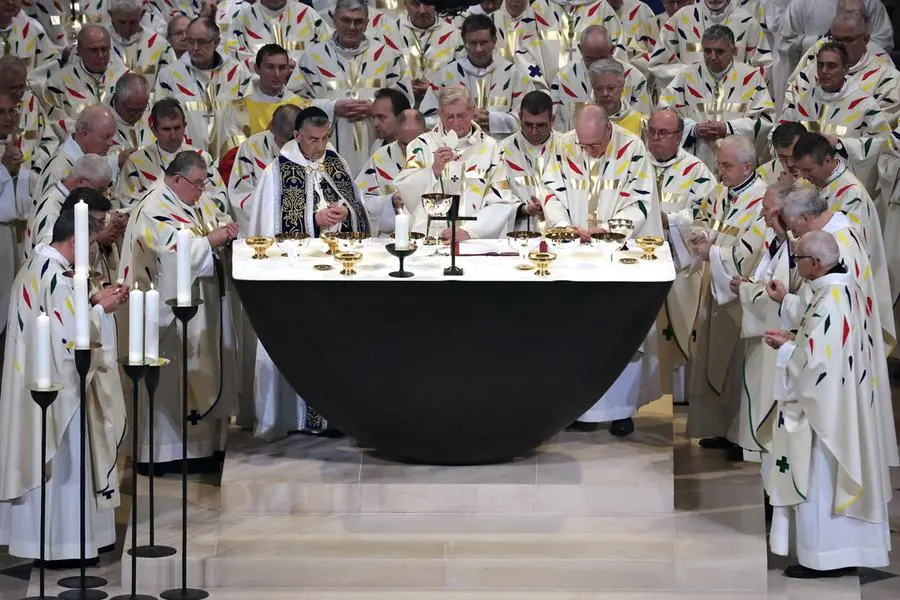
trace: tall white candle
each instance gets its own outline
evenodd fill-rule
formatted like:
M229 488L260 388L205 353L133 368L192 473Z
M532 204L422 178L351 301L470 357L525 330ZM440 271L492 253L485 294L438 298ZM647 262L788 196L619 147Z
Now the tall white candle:
M406 250L409 246L409 231L410 223L409 216L405 214L398 214L395 218L395 248L399 250Z
M76 349L90 349L89 310L88 275L86 272L75 272L74 277L75 309L76 333Z
M145 293L144 300L145 305L144 336L144 356L145 360L152 363L157 361L159 357L159 333L158 329L159 319L159 292L153 288L151 283L151 289Z
M51 378L51 345L50 320L47 314L42 312L36 319L36 325L34 343L35 353L34 357L35 363L36 385L41 388L49 388L52 383Z
M75 227L75 272L89 273L89 246L90 242L89 223L89 213L87 204L83 201L79 201L74 207Z
M192 281L190 263L190 245L191 237L190 232L186 229L180 229L177 234L176 252L177 256L176 281L177 285L176 290L176 298L178 306L189 306L192 301L192 292L191 294Z
M138 289L136 284L135 287L129 294L129 363L134 364L142 364L144 360L144 292Z

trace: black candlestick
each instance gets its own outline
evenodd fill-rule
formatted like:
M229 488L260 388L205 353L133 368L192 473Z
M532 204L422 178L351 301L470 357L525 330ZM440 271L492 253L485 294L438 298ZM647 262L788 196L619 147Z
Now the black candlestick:
M34 386L29 388L33 401L41 408L41 452L40 531L39 566L39 595L27 597L23 600L55 600L57 596L46 596L45 591L45 560L46 526L46 478L44 474L47 461L46 453L47 439L47 413L48 409L56 399L63 386L59 385L52 385L45 388Z
M399 270L389 273L389 276L397 278L408 278L415 275L411 272L404 270L404 259L415 252L417 248L415 244L409 243L408 248L404 249L397 249L394 243L388 243L385 247L388 252L399 259Z
M100 346L92 343L91 348L83 349L76 348L74 354L76 369L79 376L80 411L80 496L79 500L80 520L80 542L79 575L60 579L57 585L70 589L59 594L59 598L63 600L104 600L109 595L101 590L93 589L107 585L107 580L100 577L86 575L86 550L87 540L86 529L87 507L86 503L87 487L87 404L86 381L91 365L93 348Z
M164 358L160 358L148 364L146 374L144 378L144 383L148 393L148 422L147 426L148 432L148 485L149 515L149 544L132 547L128 552L140 558L160 558L173 555L177 552L174 547L155 544L155 469L154 464L155 438L154 429L155 393L159 383L160 368L169 365L170 361Z
M188 471L187 466L188 420L190 419L188 401L188 332L187 327L190 320L197 314L199 306L204 302L200 299L193 299L190 305L179 306L177 300L171 299L166 301L167 305L171 307L175 317L181 322L182 332L182 405L183 409L182 420L182 575L181 587L164 591L159 596L165 600L201 600L209 596L208 591L187 587L187 479Z
M140 382L144 377L147 371L147 363L131 363L127 359L122 361L123 369L132 382L133 396L133 416L131 425L132 433L132 508L131 512L132 528L132 547L136 546L137 538L137 516L138 496L137 473L138 437L138 420L140 388ZM154 596L137 594L136 590L137 568L137 556L132 553L131 558L131 590L130 594L117 595L110 600L157 600Z
M448 276L463 276L463 269L456 265L457 250L456 233L456 229L458 221L474 221L477 217L465 217L459 216L459 208L461 200L460 195L453 195L451 208L447 216L447 220L450 226L451 234L451 265L444 269L443 275Z

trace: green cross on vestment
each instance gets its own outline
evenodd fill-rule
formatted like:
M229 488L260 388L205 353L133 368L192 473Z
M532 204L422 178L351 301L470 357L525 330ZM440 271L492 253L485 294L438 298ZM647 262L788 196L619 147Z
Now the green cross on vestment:
M785 473L789 468L789 463L786 456L782 456L775 464L779 469L780 473Z
M667 341L671 341L675 336L675 334L674 330L671 325L671 323L669 323L662 333Z

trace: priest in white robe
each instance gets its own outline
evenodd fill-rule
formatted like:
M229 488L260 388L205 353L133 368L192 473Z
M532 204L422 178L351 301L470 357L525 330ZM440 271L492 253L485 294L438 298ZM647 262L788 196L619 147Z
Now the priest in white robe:
M117 448L125 433L125 408L120 385L117 395L98 393L96 382L101 370L109 367L108 356L111 352L113 370L117 355L114 335L109 336L113 313L127 299L128 289L113 285L91 297L90 322L92 336L104 345L92 353L93 367L88 375L86 405L80 405L78 376L75 368L74 351L75 344L74 285L70 276L75 250L74 212L69 210L57 220L51 243L39 245L16 277L8 320L0 406L0 426L4 443L0 447L0 544L8 545L11 555L27 558L40 557L40 485L48 471L45 556L48 561L71 560L80 556L80 468L81 410L86 409L87 434L86 491L86 557L97 557L99 549L116 544L114 509L118 504ZM41 464L41 412L29 393L29 387L38 381L35 366L35 329L41 315L49 316L50 382L64 386L48 410L47 447L48 466ZM91 218L90 231L95 235L100 225Z
M799 123L787 121L779 123L771 132L771 143L775 156L772 160L761 165L757 170L758 176L769 186L779 184L790 186L802 178L794 163L793 152L794 147L799 137L807 132L806 128Z
M204 193L208 179L207 162L194 151L181 151L166 168L165 176L131 211L123 243L119 275L129 289L136 284L145 290L154 285L163 300L176 296L176 265L175 238L179 230L186 229L192 234L189 247L193 297L203 300L197 314L187 325L190 392L186 415L183 410L179 368L163 369L154 406L154 450L157 473L180 471L183 445L187 445L188 470L209 470L215 468L213 457L224 450L229 420L234 408L235 390L234 338L224 271L216 255L217 250L237 236L238 228ZM182 362L182 331L170 307L161 301L159 319L159 353L171 359L175 366ZM139 464L149 460L149 414L145 411L139 417ZM182 439L182 423L189 420L188 439Z
M772 553L787 556L793 548L799 563L785 568L785 576L797 578L837 577L855 573L855 567L883 567L889 563L890 536L887 507L892 495L888 462L878 441L880 436L877 380L888 376L885 363L874 356L870 325L863 294L841 265L839 251L833 237L823 232L813 232L800 239L797 255L799 273L809 281L812 295L796 333L778 329L766 333L767 342L778 350L775 394L779 404L773 440L773 464L765 485L775 509L769 539Z
M889 55L871 40L867 20L858 12L839 12L832 23L829 36L821 38L807 50L792 74L788 84L794 95L814 85L817 80L817 57L822 45L828 42L838 43L847 51L850 65L847 74L847 80L854 83L864 92L871 95L888 115L887 119L892 127L896 126L900 110L900 74L895 67Z
M742 352L743 346L739 343L741 306L736 295L729 288L733 277L749 278L757 265L764 246L766 228L762 211L762 200L766 190L765 184L756 176L757 160L755 147L748 137L732 136L724 139L717 152L717 174L721 185L716 194L705 203L700 219L706 225L692 230L689 240L692 252L701 262L704 271L700 305L695 326L696 336L691 347L692 360L688 388L689 409L687 431L691 438L700 438L700 447L725 450L728 460L740 461L744 458L741 448L736 445L740 424L737 417L740 413Z
M141 0L107 0L105 14L99 14L97 23L108 18L112 49L117 58L131 71L144 77L150 89L154 87L158 73L161 69L177 60L176 56L164 34L165 26L164 22L160 24L150 23L148 18L155 10L154 4Z
M555 104L555 113L554 126L557 131L566 132L572 129L575 115L582 106L593 103L595 98L594 91L589 76L589 69L594 62L605 59L613 59L620 63L624 71L624 84L622 90L622 98L634 111L648 115L652 104L649 87L643 74L632 65L621 60L613 55L615 49L604 26L596 25L587 28L582 32L578 48L581 61L576 56L559 70L556 77L551 83L550 92Z
M870 192L875 190L877 185L877 156L888 146L891 129L886 114L871 95L863 91L853 81L848 79L849 57L843 46L830 42L822 45L817 56L818 83L810 88L795 94L791 88L787 91L781 120L799 122L810 131L820 133L829 138L840 156L847 160L849 166Z
M713 168L717 146L724 137L739 134L754 140L758 156L763 157L768 154L767 139L775 117L775 108L760 69L737 61L734 34L727 26L711 25L702 35L703 60L683 68L661 94L659 100L659 106L674 108L686 121L684 146L705 162L708 167Z
M361 194L369 219L373 236L388 234L394 231L395 216L403 209L403 199L398 191L394 181L406 164L406 160L409 144L427 130L424 115L416 109L405 109L397 119L396 139L376 150L356 179L356 184Z
M594 101L606 111L610 121L630 133L643 139L643 131L648 118L646 114L633 108L623 97L625 82L625 69L619 61L612 59L605 59L594 62L589 69L588 77L593 91Z
M465 54L450 62L438 72L436 82L439 87L462 85L468 89L476 108L476 122L482 130L499 141L515 132L518 128L519 105L524 94L534 89L534 84L527 74L517 65L504 59L495 51L497 39L497 28L488 16L471 14L463 23L462 36L465 47ZM422 101L421 110L427 116L434 114L437 108L437 93L431 89Z
M229 38L224 51L236 55L249 68L262 47L268 44L275 44L285 49L290 55L291 60L298 61L304 50L310 45L327 40L331 35L331 29L315 9L299 0L260 0L256 2L236 2L228 13Z
M681 147L685 121L672 109L661 109L650 118L647 129L647 147L654 170L663 227L676 267L676 276L658 321L661 369L669 373L673 398L676 403L685 403L686 365L690 358L691 337L700 300L701 274L692 268L693 258L686 244L691 228L700 217L703 205L714 193L717 184L715 176L704 163Z
M523 99L520 114L521 130L501 143L501 158L507 170L513 200L517 205L515 218L516 230L543 231L546 226L543 210L544 204L552 195L545 183L545 176L556 157L562 135L553 129L554 119L552 98L545 92L536 90L528 93Z
M353 177L359 173L369 156L374 137L371 115L372 98L378 89L392 87L400 90L414 101L408 65L400 50L393 48L384 41L367 39L368 6L360 0L338 0L335 9L335 35L327 41L314 44L301 56L294 74L288 84L288 89L312 101L313 105L325 111L334 128L332 142L338 153L349 164Z
M285 104L291 104L303 109L311 104L309 99L302 98L286 89L293 69L288 52L280 46L273 44L266 44L257 52L253 66L256 76L253 80L251 93L233 106L237 113L236 118L241 124L241 130L249 131L251 135L264 131L268 126L276 109ZM248 125L249 129L243 126Z
M445 221L430 222L422 202L422 195L426 193L448 193L461 192L459 216L476 217L475 221L466 221L457 225L456 240L463 241L470 238L500 238L513 227L514 206L511 199L507 168L500 156L500 148L496 141L482 130L475 120L477 110L469 90L462 86L447 86L438 91L439 123L433 130L422 135L407 145L407 164L395 179L395 184L403 200L403 208L411 217L411 230L424 233L434 237L450 238L450 230Z
M622 217L632 221L635 235L662 235L662 228L655 174L643 141L611 123L603 107L591 105L583 108L576 118L574 135L567 135L559 146L547 178L552 197L545 202L544 211L548 227L574 227L584 238L595 232L607 230L605 221ZM582 424L610 422L610 432L616 436L626 436L634 431L633 417L641 406L659 398L661 390L655 323L651 328L642 346L602 398L577 421Z
M273 236L283 232L302 232L317 238L324 232L350 231L367 233L371 231L366 211L347 164L336 152L327 148L330 126L327 114L321 108L309 107L298 114L294 130L294 140L283 145L277 159L266 168L251 200L252 213L248 228L251 235ZM326 417L303 401L275 366L262 344L257 344L255 399L256 417L255 436L269 440L281 438L294 431L329 436L341 435L327 422Z
M16 56L26 61L28 65L30 84L38 89L42 89L49 71L55 67L59 58L58 49L39 22L22 11L23 0L9 0L0 7L0 56Z
M150 97L151 88L144 77L135 73L127 73L117 81L113 95L109 99L108 106L117 120L117 131L111 151L121 155L120 166L131 153L152 140L148 124Z

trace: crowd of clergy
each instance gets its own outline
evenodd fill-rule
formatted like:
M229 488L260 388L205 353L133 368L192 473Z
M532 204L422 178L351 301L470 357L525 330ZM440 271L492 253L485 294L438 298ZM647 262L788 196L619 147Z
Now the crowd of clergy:
M385 238L399 213L409 215L412 231L447 237L450 229L427 218L421 195L442 190L449 168L465 174L457 239L502 238L510 231L570 227L586 241L615 218L632 220L636 234L665 236L677 275L658 319L614 385L571 428L580 431L608 421L610 435L629 436L637 409L668 391L688 408L688 434L732 461L760 459L763 485L771 504L770 550L798 559L784 574L793 577L830 577L889 563L889 467L900 466L887 365L896 343L894 306L900 289L900 74L890 58L894 33L880 0L663 0L660 15L638 0L489 0L448 16L417 0L83 0L76 2L1 0L0 5L0 382L0 541L16 557L39 557L40 485L48 481L46 559L62 562L79 556L79 416L86 409L89 475L87 557L112 547L130 385L120 375L117 359L127 345L126 304L132 286L175 297L175 233L189 229L193 294L204 302L187 328L189 355L184 358L172 309L159 305L160 354L190 367L189 416L181 407L179 369L162 369L151 432L146 412L138 416L138 471L179 472L184 445L192 472L217 468L230 426L246 427L267 441L298 432L336 437L341 426L300 399L261 346L228 281L230 242L251 235L356 231ZM85 202L91 214L91 326L98 341L82 407L74 359L74 205ZM50 316L54 381L64 386L50 410L46 464L40 464L41 414L31 398L35 323L43 312ZM190 421L188 440L180 434L185 417Z

